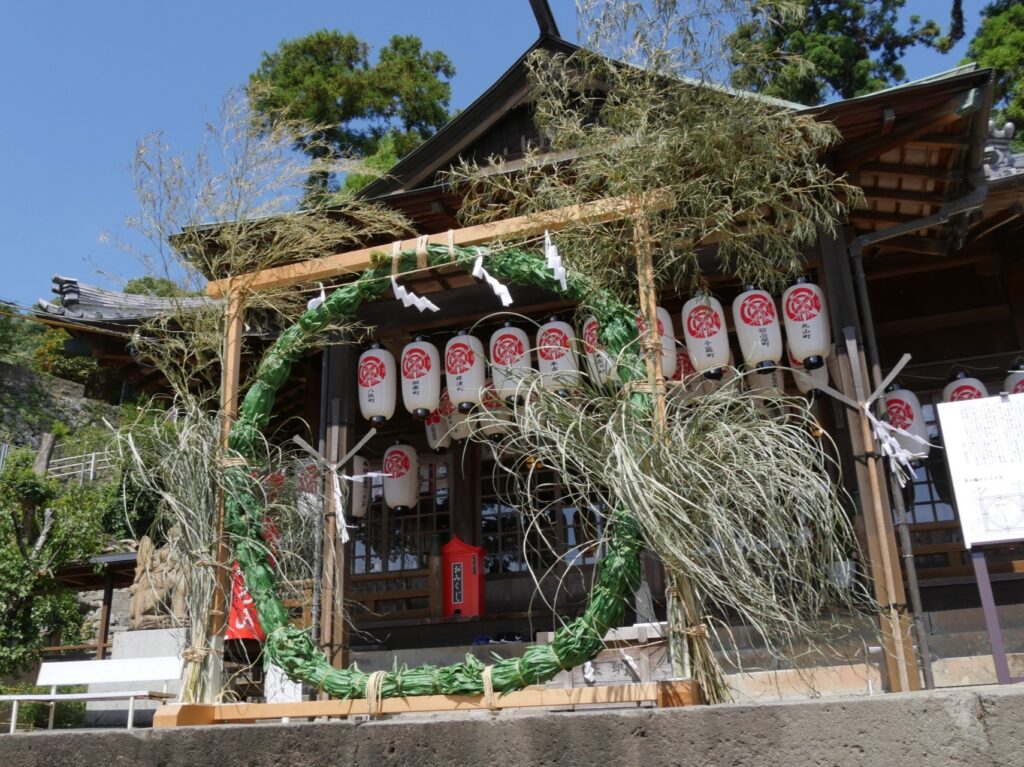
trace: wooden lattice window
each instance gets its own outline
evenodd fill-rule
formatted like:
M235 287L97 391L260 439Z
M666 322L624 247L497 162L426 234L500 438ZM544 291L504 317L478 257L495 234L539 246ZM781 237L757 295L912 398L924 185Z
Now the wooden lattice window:
M377 477L372 480L371 501L367 517L357 521L352 537L349 572L356 574L418 570L428 568L431 549L444 543L450 538L451 521L449 497L449 460L447 456L419 455L420 497L416 508L406 512L397 513L383 503L383 480ZM380 471L379 462L370 469Z

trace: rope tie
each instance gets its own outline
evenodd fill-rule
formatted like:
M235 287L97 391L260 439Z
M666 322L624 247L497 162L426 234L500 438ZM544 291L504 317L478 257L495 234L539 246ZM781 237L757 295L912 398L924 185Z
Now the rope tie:
M200 663L213 651L207 647L190 647L182 652L182 659L186 662L191 662Z
M399 272L398 270L401 253L401 241L395 241L392 245L392 253L391 276L394 277L398 276Z
M529 682L523 677L522 673L521 664L523 659L521 657L516 660L514 666L517 677L519 681L523 687L529 686Z
M447 242L449 259L453 264L457 259L454 241L454 231L450 229L447 232Z
M376 718L382 716L382 706L383 700L381 694L382 685L387 673L386 671L375 671L370 674L366 682L365 695L367 703L367 712L371 717Z
M248 462L245 457L239 456L235 456L227 457L227 456L222 459L222 466L226 468L238 466L249 466Z
M424 235L419 237L416 244L417 268L418 270L422 270L428 268L428 252L427 248L428 240L428 235Z
M551 650L551 654L560 670L564 672L571 670L571 667L567 668L559 656L554 647L554 645L549 646Z
M493 666L489 665L484 668L481 676L483 687L483 701L491 711L496 711L498 708L493 686L492 675L492 670Z

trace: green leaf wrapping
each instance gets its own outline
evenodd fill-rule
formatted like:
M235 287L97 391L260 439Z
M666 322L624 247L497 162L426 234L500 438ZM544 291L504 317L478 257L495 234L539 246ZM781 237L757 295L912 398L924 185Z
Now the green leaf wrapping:
M234 541L234 554L243 571L266 637L265 658L297 681L305 682L338 698L364 698L369 675L353 669L334 669L305 632L289 625L287 612L276 595L274 574L267 561L262 535L262 505L251 491L250 479L244 466L227 467L226 526ZM623 622L627 603L640 581L640 556L643 546L637 525L629 513L619 509L611 513L607 527L607 551L600 564L586 612L557 631L551 645L531 645L521 657L494 662L491 673L494 689L505 693L545 681L594 657L601 650L604 633ZM303 314L265 354L229 435L229 450L250 458L273 409L277 391L288 379L293 364L314 344L327 324L351 318L362 303L379 298L390 285L391 259L382 258L356 280L335 290L322 305ZM582 303L600 322L599 338L618 363L622 381L641 378L643 367L637 357L635 313L606 292L595 290L582 275L569 275L565 297ZM424 666L387 673L381 685L381 697L428 695L482 695L484 663L469 655L464 663L443 667ZM532 285L562 293L559 285L541 258L516 249L494 252L480 248L456 248L455 262L469 270L482 252L487 259L487 270L496 278L518 285ZM432 267L451 262L448 247L429 246L428 261ZM397 267L400 273L417 268L415 251L403 251ZM640 406L650 407L642 394Z

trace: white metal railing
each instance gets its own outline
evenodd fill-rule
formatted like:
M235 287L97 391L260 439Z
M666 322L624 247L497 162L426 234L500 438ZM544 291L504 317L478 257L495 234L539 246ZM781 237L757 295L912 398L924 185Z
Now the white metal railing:
M103 451L73 456L56 458L51 460L47 472L49 476L57 479L70 480L78 479L79 484L95 481L99 475L108 471L113 467L113 462L107 452Z

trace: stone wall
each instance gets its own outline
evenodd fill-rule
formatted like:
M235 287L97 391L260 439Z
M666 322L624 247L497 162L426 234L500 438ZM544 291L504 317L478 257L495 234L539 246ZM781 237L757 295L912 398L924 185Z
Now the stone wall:
M547 767L623 765L724 767L778 765L789 767L880 767L1002 766L1022 764L1020 732L1024 731L1024 689L1018 686L768 705L737 705L667 710L639 709L581 713L478 714L404 720L246 725L164 730L110 731L0 735L0 763L25 767L78 767L148 765L192 767L196 765L319 767L326 765L410 767L448 767L452 765L543 765Z

